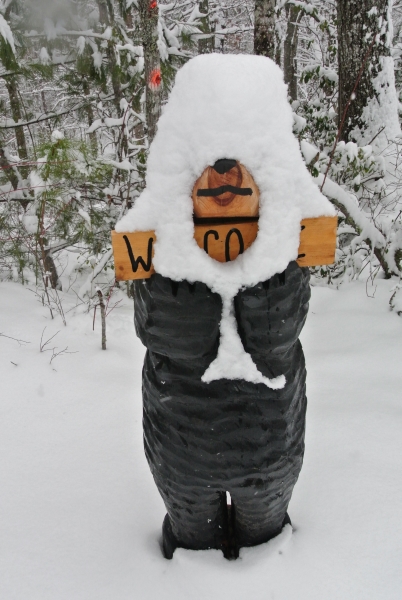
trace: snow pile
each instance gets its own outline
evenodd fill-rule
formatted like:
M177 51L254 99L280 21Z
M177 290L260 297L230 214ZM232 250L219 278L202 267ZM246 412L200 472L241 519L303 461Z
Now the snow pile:
M308 401L305 462L288 510L294 527L262 546L241 549L240 560L226 561L220 551L177 550L172 561L164 560L158 543L165 510L143 453L141 379L144 348L133 334L132 303L116 288L108 308L122 300L107 318L108 351L101 351L101 325L98 312L93 332L93 310L89 314L73 292L59 292L67 320L67 328L57 313L52 321L49 312L28 288L12 283L0 283L0 369L1 376L0 467L0 599L7 600L212 600L222 596L236 600L400 600L402 585L402 435L401 387L402 373L401 319L387 309L392 282L378 278L367 290L365 280L343 285L338 292L325 287L312 288L311 310L301 337L308 365L307 391ZM50 363L52 352L39 352L41 336L44 342L57 334L46 348L69 349Z
M255 56L211 54L195 57L178 72L175 85L159 122L158 131L149 153L146 188L134 206L116 227L117 232L155 229L157 237L155 248L154 265L156 272L176 280L201 281L221 295L223 302L220 346L217 358L204 375L205 382L223 378L262 382L274 388L285 386L284 376L270 381L259 372L243 349L233 315L233 298L242 286L253 286L285 270L289 262L297 258L301 222L303 218L335 215L333 207L317 188L306 168L292 130L293 119L281 70L270 59ZM205 168L223 158L236 159L248 169L260 190L260 208L259 231L256 242L233 262L219 263L208 256L197 244L194 238L193 209L191 195L194 184Z

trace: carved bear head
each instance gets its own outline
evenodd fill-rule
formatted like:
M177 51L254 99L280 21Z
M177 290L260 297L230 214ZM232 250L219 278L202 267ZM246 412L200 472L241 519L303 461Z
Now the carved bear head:
M234 159L220 159L212 166L207 167L194 185L192 196L194 208L194 215L199 218L250 217L258 216L259 208L259 190L251 175L243 165Z

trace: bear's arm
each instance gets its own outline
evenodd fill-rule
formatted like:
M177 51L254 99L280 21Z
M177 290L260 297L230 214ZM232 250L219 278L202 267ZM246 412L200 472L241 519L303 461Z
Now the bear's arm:
M134 281L135 328L138 336L146 347L152 352L166 356L173 360L179 361L197 359L209 356L212 361L211 355L216 356L219 340L219 325L221 317L222 304L220 296L214 293L203 283L176 282L155 273L150 279Z
M308 268L300 268L296 262L291 262L285 271L265 282L239 292L235 299L235 311L239 333L246 351L250 353L259 368L264 369L264 365L277 363L280 371L280 362L287 359L297 341L306 319L310 297L309 274Z

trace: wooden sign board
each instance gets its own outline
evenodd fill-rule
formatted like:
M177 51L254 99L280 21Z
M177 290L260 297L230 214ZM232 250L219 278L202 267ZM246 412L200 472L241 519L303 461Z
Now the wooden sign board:
M154 231L127 233L119 233L112 230L112 239L115 267L116 280L121 281L148 278L155 272L152 263L156 236ZM220 262L227 262L234 259L254 242L258 232L258 222L242 222L223 224L194 225L194 236L197 244L207 252L211 257ZM328 265L333 263L335 259L337 217L318 217L320 218L304 219L301 223L300 242L297 263L302 267L311 266Z

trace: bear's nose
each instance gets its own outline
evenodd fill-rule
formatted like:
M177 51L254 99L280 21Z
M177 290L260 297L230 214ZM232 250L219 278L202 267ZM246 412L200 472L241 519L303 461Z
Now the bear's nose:
M212 168L219 174L222 175L230 170L237 165L237 161L233 159L229 159L223 158L225 159L220 159L216 161Z

